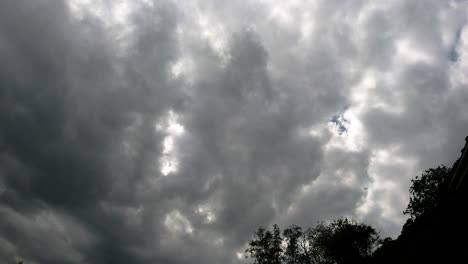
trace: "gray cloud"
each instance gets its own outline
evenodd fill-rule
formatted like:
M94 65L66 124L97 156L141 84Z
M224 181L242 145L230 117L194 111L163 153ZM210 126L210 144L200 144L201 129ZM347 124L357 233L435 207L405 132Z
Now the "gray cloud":
M424 169L442 162L449 165L456 157L468 127L466 77L468 49L467 3L463 1L439 2L396 1L388 4L362 1L332 1L276 3L272 1L117 1L21 1L3 1L0 5L0 214L0 260L6 262L21 258L34 263L240 263L239 255L255 228L273 223L309 225L344 215L358 218L372 224L385 235L397 236L404 220L401 212L406 204L410 179Z

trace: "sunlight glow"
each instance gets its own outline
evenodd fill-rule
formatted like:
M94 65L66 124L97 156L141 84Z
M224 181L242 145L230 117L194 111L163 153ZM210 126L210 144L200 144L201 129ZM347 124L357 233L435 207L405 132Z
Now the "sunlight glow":
M178 120L178 115L174 111L170 110L167 114L162 121L155 124L155 131L162 132L165 136L162 142L162 156L159 160L160 171L162 175L167 176L171 174L176 172L178 167L178 161L175 148L176 143L178 138L183 135L185 131L184 127L180 124Z
M176 210L173 211L166 215L166 217L164 221L164 225L172 232L177 233L181 233L192 234L194 230L191 223L190 222L180 211Z
M433 58L431 56L420 49L417 48L413 43L406 39L402 39L402 40L397 41L396 45L397 49L397 56L404 60L405 60L410 63L422 62L427 63L431 63L433 62Z
M352 151L360 151L365 145L365 131L363 126L358 116L353 108L350 108L343 113L343 118L348 121L344 124L346 127L346 131L341 131L334 123L328 122L328 130L332 133L332 137L328 144L326 145L326 149L336 148L349 150Z
M199 205L196 211L197 214L199 214L204 217L205 222L207 223L211 223L215 221L216 220L216 216L215 215L212 211L209 206L205 205Z
M212 20L207 16L203 14L199 11L197 14L197 21L201 31L201 36L208 41L210 46L216 54L221 60L223 67L231 59L230 54L228 43L228 38L227 33L224 27L219 23L217 23L213 20Z

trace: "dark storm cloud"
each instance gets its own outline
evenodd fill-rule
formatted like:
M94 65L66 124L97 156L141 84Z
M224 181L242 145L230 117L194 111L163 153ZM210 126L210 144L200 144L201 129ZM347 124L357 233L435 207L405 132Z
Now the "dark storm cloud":
M3 225L5 238L15 244L28 239L29 245L18 244L16 255L42 263L63 263L64 259L72 258L68 262L112 262L112 258L121 261L137 261L126 245L140 240L127 225L125 218L117 212L103 210L103 204L109 203L115 207L136 205L138 199L136 187L146 169L160 153L160 136L154 131L154 123L168 106L166 102L173 92L167 81L166 68L174 53L173 38L174 17L169 7L146 9L135 20L135 26L145 32L135 32L134 44L135 51L122 60L114 58L116 52L113 39L97 18L90 17L80 23L72 19L65 4L51 1L9 1L2 3L1 55L2 59L1 86L1 112L0 116L2 145L1 168L3 211L5 223L11 217L12 209L23 212L17 216L25 221L42 213L70 215L96 237L96 245L85 252L75 248L74 243L66 244L67 250L76 250L77 260L67 255L67 251L52 253L45 249L31 251L29 246L49 244L50 250L55 251L53 242L45 236L38 236L35 229L27 230L20 225ZM74 241L77 237L73 234L60 234ZM121 150L125 147L135 155L127 155ZM160 18L158 24L152 23L155 16ZM158 170L153 170L150 174L158 176Z
M361 1L337 1L276 3L272 1L229 2L211 1L71 1L67 2L20 0L0 3L0 243L0 261L7 262L19 258L36 263L240 263L239 255L255 228L273 223L311 225L318 221L345 215L364 219L388 235L397 235L403 219L400 214L405 205L409 178L422 169L455 159L468 126L465 102L468 97L465 78L467 46L466 6L464 2L442 3L430 0L423 9L413 0L384 4ZM174 168L161 168L161 164L173 164Z

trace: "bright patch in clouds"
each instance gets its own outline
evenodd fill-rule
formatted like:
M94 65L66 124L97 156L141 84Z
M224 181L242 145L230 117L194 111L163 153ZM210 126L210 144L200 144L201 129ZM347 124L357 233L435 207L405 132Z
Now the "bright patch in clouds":
M215 221L216 218L214 214L210 208L209 206L198 206L196 213L200 214L201 215L205 218L205 222L207 223L211 223Z
M397 54L403 61L411 63L423 62L424 63L432 63L433 58L432 60L431 56L426 53L422 50L417 48L410 40L406 39L403 39L396 42L397 52Z
M163 132L166 135L163 140L162 144L163 148L162 152L163 156L159 159L160 169L161 173L166 176L177 171L178 163L177 157L174 149L176 142L177 138L183 135L185 131L184 127L178 122L178 115L171 110L168 114L164 117L162 122L157 123L155 127L157 131Z
M181 233L192 234L194 230L190 222L180 211L176 210L174 210L167 215L164 221L164 225L172 232L175 234Z
M102 20L107 26L111 26L117 24L124 25L129 23L129 17L134 7L130 1L120 0L114 1L110 3L104 0L69 0L68 3L72 14L76 16L79 20L85 19L87 15L91 15Z

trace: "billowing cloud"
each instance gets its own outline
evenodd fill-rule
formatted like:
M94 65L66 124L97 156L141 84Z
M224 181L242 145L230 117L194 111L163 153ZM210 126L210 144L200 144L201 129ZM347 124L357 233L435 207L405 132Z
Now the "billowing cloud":
M426 168L443 163L450 165L457 157L468 127L468 22L468 3L464 1L295 1L284 2L261 0L239 1L152 1L20 0L0 2L0 233L0 261L23 259L28 263L240 263L245 245L255 228L275 223L311 226L318 221L349 215L371 224L384 235L397 236L405 219L401 213L407 204L410 179Z

